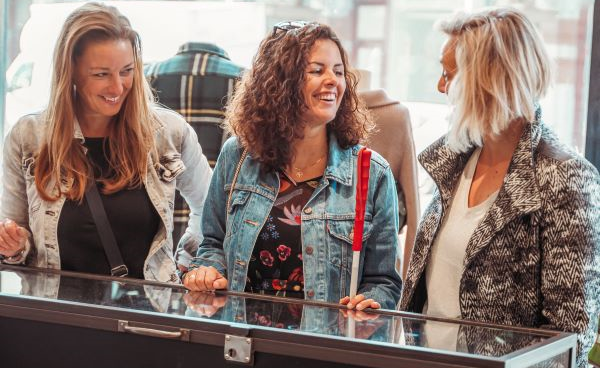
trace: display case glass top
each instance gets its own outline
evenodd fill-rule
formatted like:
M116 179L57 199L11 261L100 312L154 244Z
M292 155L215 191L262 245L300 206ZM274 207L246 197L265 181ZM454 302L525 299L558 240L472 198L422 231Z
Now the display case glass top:
M44 303L44 308L81 313L79 309L110 312L127 312L129 316L142 316L145 321L160 317L160 324L170 321L179 326L201 322L217 326L242 326L247 330L276 332L292 336L312 336L331 340L359 342L366 350L370 346L384 346L397 352L428 352L475 361L502 362L551 360L565 367L571 366L571 356L575 343L575 336L558 332L490 325L469 321L438 319L421 315L388 310L361 312L353 312L334 304L315 302L269 295L227 292L208 293L188 292L180 285L162 284L137 280L2 265L0 269L0 303L22 306ZM534 354L538 349L542 354Z

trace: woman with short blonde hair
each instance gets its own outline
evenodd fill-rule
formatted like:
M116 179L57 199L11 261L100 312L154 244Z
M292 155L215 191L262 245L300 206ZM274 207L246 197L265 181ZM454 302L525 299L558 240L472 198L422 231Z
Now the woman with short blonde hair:
M472 14L459 14L448 20L440 22L437 26L450 38L449 42L454 44L456 63L458 68L452 79L452 88L447 90L450 101L454 106L448 138L450 147L457 152L464 152L472 146L482 146L485 134L499 135L506 129L511 121L520 118L530 121L534 120L537 102L546 92L550 84L551 76L550 61L540 36L534 26L521 12L508 8L503 8Z
M440 25L448 37L441 54L442 74L438 83L438 91L448 94L454 108L449 132L419 155L420 162L436 183L437 189L419 227L401 303L401 309L437 316L468 319L503 324L554 329L577 333L579 340L578 363L585 364L584 352L593 343L595 318L600 310L600 177L593 165L561 143L556 136L542 121L538 102L548 87L550 76L548 58L541 40L532 24L522 12L510 8L495 8L467 14L458 14ZM498 348L477 346L477 350L487 351Z

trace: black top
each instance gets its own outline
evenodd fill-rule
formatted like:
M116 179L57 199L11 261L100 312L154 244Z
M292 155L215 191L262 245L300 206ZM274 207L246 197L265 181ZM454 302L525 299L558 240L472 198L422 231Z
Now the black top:
M149 197L145 188L128 189L109 195L102 194L102 185L97 183L104 208L124 261L129 270L129 277L139 278L143 279L143 266L148 254L150 246L159 226L160 218ZM60 247L61 269L66 270L110 275L110 267L87 202L85 196L81 204L76 201L66 200L61 212L58 227L58 242ZM87 155L95 167L94 172L96 177L107 177L111 174L104 151L108 152L108 142L103 144L105 138L85 138L84 146L88 148Z
M283 174L280 174L280 189L277 198L256 242L249 264L246 287L246 291L273 294L281 296L304 298L304 286L302 252L301 231L301 211L318 185L320 177L301 182L295 182Z

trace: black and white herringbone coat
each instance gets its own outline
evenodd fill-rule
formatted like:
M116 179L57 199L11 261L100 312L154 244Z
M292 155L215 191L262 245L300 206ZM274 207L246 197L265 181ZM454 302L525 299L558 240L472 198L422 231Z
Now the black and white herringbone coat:
M527 125L515 151L503 184L495 201L472 235L467 246L459 292L461 318L501 324L545 328L578 333L579 347L578 362L583 364L584 354L592 345L600 307L600 179L597 171L590 163L561 144L553 133L539 120L539 111L537 120ZM401 310L421 312L426 299L425 275L433 243L449 205L460 176L472 152L458 154L450 151L443 137L419 155L419 160L438 186L420 224L401 301Z

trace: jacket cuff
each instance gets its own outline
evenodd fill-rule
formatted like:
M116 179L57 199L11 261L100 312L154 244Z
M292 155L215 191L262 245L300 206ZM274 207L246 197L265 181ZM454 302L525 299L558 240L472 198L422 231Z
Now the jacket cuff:
M177 264L179 269L188 269L193 266L191 264L196 254L198 248L201 243L201 239L187 231L186 231L181 238L178 244L177 249L175 255L175 260Z
M28 254L31 248L31 244L29 239L27 239L25 245L25 247L17 254L13 256L9 257L3 257L1 260L2 263L7 264L14 264L12 265L24 264Z
M397 307L386 292L377 287L365 288L368 290L362 291L360 290L356 293L364 295L365 299L372 299L377 302L381 305L381 309L395 310Z

